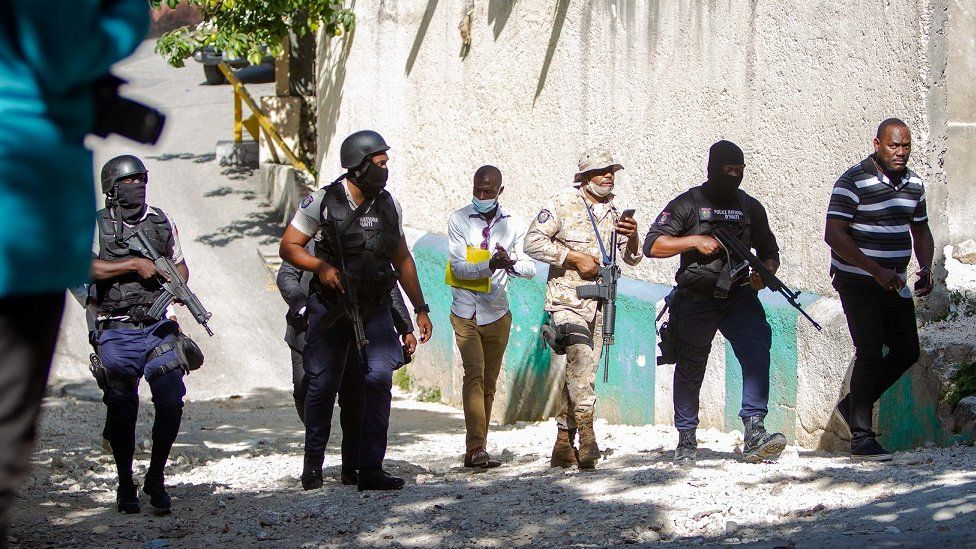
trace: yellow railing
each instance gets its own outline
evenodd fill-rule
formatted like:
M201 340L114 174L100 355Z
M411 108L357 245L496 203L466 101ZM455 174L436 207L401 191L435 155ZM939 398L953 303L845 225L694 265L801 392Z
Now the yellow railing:
M271 140L284 154L288 160L295 168L308 174L315 180L316 175L291 149L284 141L274 126L254 100L241 82L226 63L221 62L218 67L233 87L234 95L234 141L240 143L243 138L243 132L245 128L255 141L259 141L259 130L263 130L267 138ZM243 119L243 106L245 102L252 113L249 117ZM277 154L274 147L269 147L277 163Z

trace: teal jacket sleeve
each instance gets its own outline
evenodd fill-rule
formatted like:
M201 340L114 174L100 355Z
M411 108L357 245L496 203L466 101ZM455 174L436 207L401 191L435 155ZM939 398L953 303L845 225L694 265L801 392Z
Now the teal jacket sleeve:
M149 9L147 0L60 0L48 1L26 0L9 0L18 33L18 47L33 68L41 86L49 94L61 95L80 85L86 85L109 70L112 64L130 55L147 35L149 21Z

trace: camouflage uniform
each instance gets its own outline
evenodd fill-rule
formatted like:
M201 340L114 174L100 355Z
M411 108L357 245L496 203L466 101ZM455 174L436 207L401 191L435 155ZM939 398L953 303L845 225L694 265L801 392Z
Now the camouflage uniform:
M547 287L545 310L550 313L554 324L573 324L585 326L593 336L594 348L584 344L569 345L566 354L567 360L563 390L563 400L557 420L560 429L575 431L577 424L592 423L595 400L595 378L602 347L602 315L597 315L599 303L595 300L580 300L576 294L576 286L593 283L583 280L576 271L563 266L569 251L585 253L600 259L601 253L585 204L591 207L606 248L620 213L612 204L613 194L606 203L589 204L580 188L571 188L560 193L540 211L528 229L524 249L529 256L550 265ZM618 239L618 256L629 265L637 265L643 257L639 254L632 254L627 248L628 240L622 237Z

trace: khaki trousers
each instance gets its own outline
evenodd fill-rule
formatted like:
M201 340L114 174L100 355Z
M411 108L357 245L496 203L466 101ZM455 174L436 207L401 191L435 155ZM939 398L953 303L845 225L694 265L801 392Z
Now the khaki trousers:
M474 319L464 319L451 313L450 317L455 334L458 348L462 359L463 371L462 397L466 428L466 449L470 451L476 448L485 448L487 444L487 434L496 388L496 383L509 337L512 321L511 313L509 312L498 320L480 327Z
M598 311L593 322L589 321L575 311L561 310L551 313L553 323L557 325L572 324L586 327L593 336L593 348L584 344L569 345L566 351L566 363L563 381L560 385L562 390L562 401L556 418L559 429L576 429L578 424L586 418L592 419L595 405L595 379L602 348L602 311Z

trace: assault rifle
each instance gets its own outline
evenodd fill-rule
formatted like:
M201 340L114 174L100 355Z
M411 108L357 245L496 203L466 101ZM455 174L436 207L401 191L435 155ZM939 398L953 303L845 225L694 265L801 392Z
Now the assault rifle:
M129 249L152 261L158 270L166 274L169 279L162 282L164 293L153 303L148 314L154 318L162 318L165 313L165 309L175 300L181 302L191 313L196 321L204 327L209 336L213 336L213 332L207 324L212 315L190 289L171 259L160 254L142 230L138 229L135 233L136 238L129 240L128 245Z
M737 238L729 233L723 228L719 227L714 230L713 235L729 253L737 256L751 267L754 272L758 273L763 282L769 289L782 295L788 303L800 312L818 331L822 330L821 326L804 311L797 300L801 292L792 290L788 287L771 271Z
M366 363L365 348L369 342L366 336L364 323L358 297L357 286L351 281L345 264L341 236L352 222L356 220L361 213L362 206L354 211L352 216L343 225L343 229L339 228L338 223L331 223L335 237L336 247L336 253L339 265L335 266L339 272L340 283L344 291L336 292L338 300L352 324L356 346L365 365ZM363 205L368 204L364 201Z
M603 346L604 370L603 379L604 383L608 382L610 358L610 347L614 342L617 287L621 272L620 268L617 262L617 233L615 229L612 232L609 256L605 254L603 264L599 269L598 274L599 282L595 284L581 285L576 288L577 297L581 299L595 299L601 301L603 312Z

